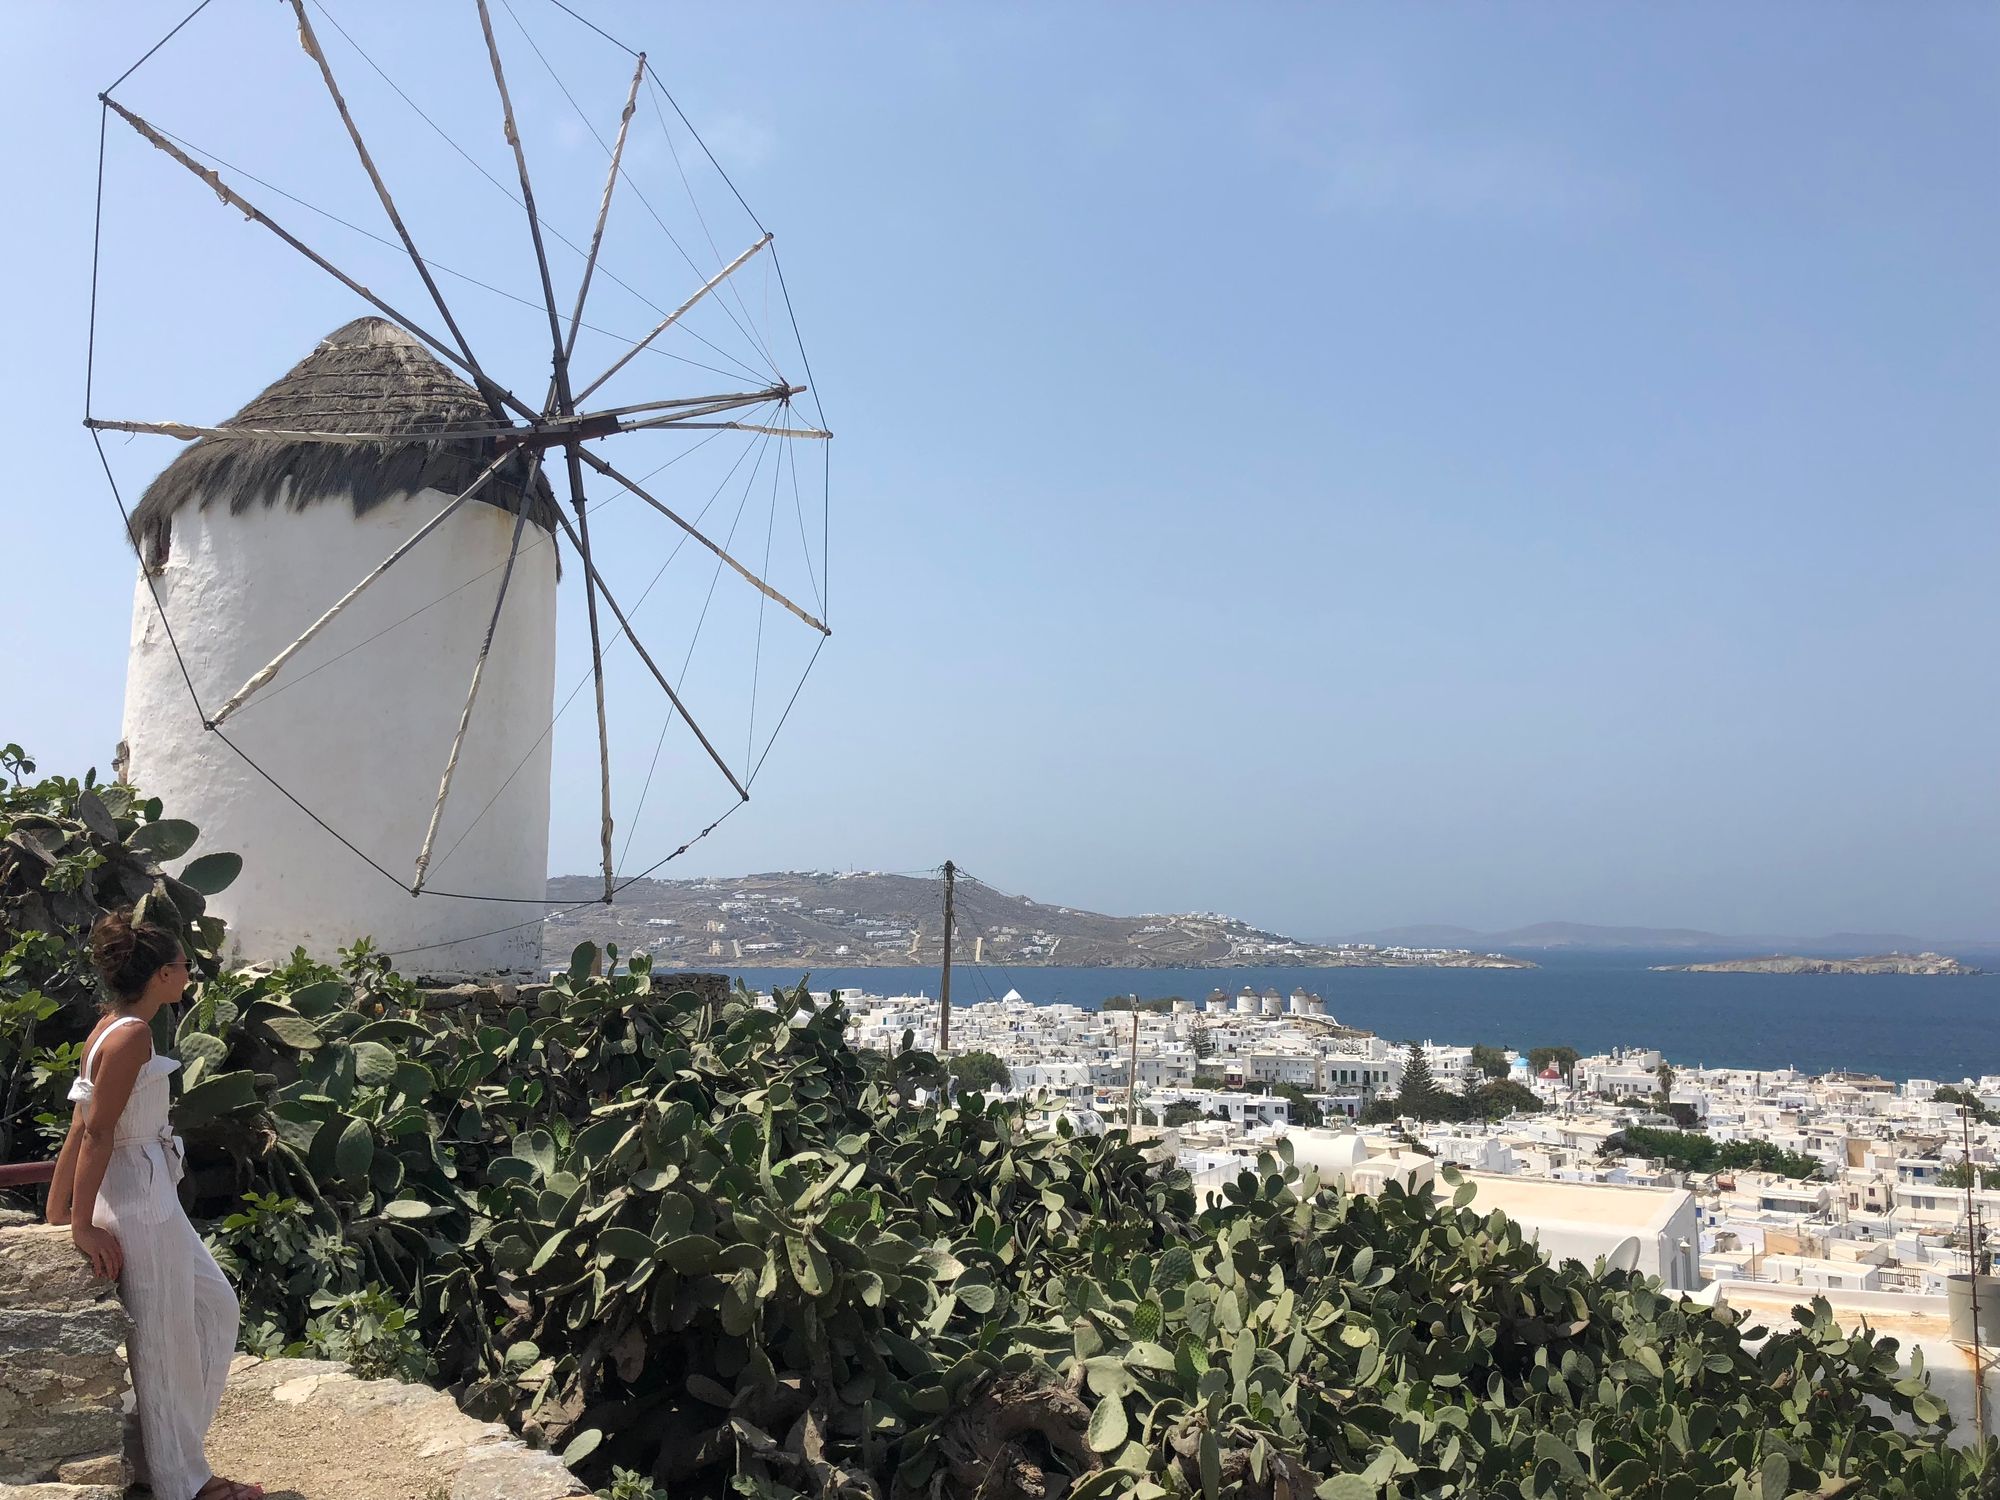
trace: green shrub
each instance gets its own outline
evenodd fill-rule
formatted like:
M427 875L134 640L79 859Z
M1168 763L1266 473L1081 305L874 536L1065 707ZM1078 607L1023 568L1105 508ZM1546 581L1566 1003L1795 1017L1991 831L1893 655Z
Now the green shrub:
M89 964L86 936L99 915L112 908L136 904L139 916L178 931L196 975L216 974L225 937L222 922L206 913L206 897L226 889L242 868L238 855L217 853L191 860L173 877L162 868L188 854L199 838L193 824L163 816L161 804L123 783L99 784L93 770L81 780L58 777L34 779L38 767L16 744L0 747L0 1162L54 1151L69 1123L64 1097L79 1060L79 1043L94 1023L98 986Z
M1920 1376L1898 1379L1894 1340L1840 1330L1820 1301L1768 1332L1628 1274L1549 1265L1507 1220L1423 1192L1350 1197L1268 1155L1209 1202L1124 1133L1028 1135L1020 1112L971 1094L936 1105L945 1069L928 1053L855 1053L840 1004L656 994L643 956L603 977L587 944L548 991L503 1013L426 1010L418 993L364 944L331 967L299 955L276 971L211 977L183 1010L175 1123L189 1143L188 1198L244 1298L248 1348L320 1350L375 1374L426 1375L550 1447L618 1500L684 1497L1066 1500L1360 1500L1360 1496L1729 1500L1775 1496L2000 1497L2000 1445L1949 1449L1949 1418ZM0 979L0 1062L27 1109L65 1084L75 1059L45 1032L87 995L79 977L85 919L146 877L210 970L222 935L157 869L159 810L88 783L22 783L29 766L15 753L0 840L12 922Z
M953 1107L910 1108L942 1075L928 1053L856 1054L839 1004L653 994L646 960L601 978L586 947L548 992L506 1014L429 1013L370 957L211 984L183 1023L207 1173L265 1196L217 1231L256 1304L286 1341L396 1337L383 1366L415 1336L471 1410L505 1419L615 1494L920 1497L1069 1495L1276 1500L1276 1496L1705 1497L1806 1493L1924 1497L1995 1496L1996 1449L1950 1450L1944 1409L1920 1379L1898 1378L1893 1340L1841 1331L1820 1303L1752 1350L1736 1315L1685 1301L1634 1275L1547 1264L1510 1222L1424 1192L1349 1197L1271 1155L1202 1207L1185 1176L1123 1136L1026 1135L1019 1112L969 1095Z
M319 1293L311 1300L318 1313L308 1322L304 1341L286 1352L306 1355L345 1362L361 1378L391 1378L408 1382L422 1381L435 1370L409 1310L377 1286L343 1294Z
M1718 1141L1704 1133L1628 1125L1607 1140L1602 1151L1609 1155L1635 1155L1656 1159L1675 1169L1703 1174L1729 1170L1757 1170L1803 1181L1823 1177L1823 1165L1816 1159L1763 1140Z

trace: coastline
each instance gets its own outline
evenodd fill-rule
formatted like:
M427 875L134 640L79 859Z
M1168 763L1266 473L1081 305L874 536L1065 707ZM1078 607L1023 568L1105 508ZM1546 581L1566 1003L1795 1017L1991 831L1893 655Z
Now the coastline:
M1864 984L1814 981L1816 975L1769 987L1742 983L1736 976L1655 972L1668 960L1723 956L1654 951L1545 952L1535 970L1347 966L1338 972L1296 966L1229 970L1227 983L1288 993L1296 986L1318 993L1333 1019L1391 1039L1516 1047L1568 1044L1587 1054L1624 1047L1655 1047L1676 1063L1818 1073L1850 1068L1899 1081L1917 1078L1949 1080L2000 1072L2000 1031L1989 1023L2000 1001L2000 974L1944 985L1927 976L1879 976ZM952 992L955 1005L998 999L1012 989L1035 1003L1064 1002L1095 1010L1113 995L1200 1000L1218 985L1216 969L1027 966L954 963ZM884 995L939 994L938 967L805 967L710 963L759 987L800 983Z
M1073 962L1056 959L988 960L976 966L1010 971L1093 970L1224 974L1275 968L1320 971L1361 969L1527 971L1542 967L1532 961L1497 955L1481 955L1466 961L1447 961L1339 958L1318 960L1290 955L1255 956L1198 963L1176 962L1169 958L1150 959L1142 956L1086 957ZM895 971L921 968L900 955L880 956L867 954L827 955L790 960L775 955L759 954L756 968L761 971L820 968ZM723 972L740 972L749 967L742 962L708 958L691 960L696 966L709 965ZM973 969L974 961L964 954L954 954L954 968Z
M1835 976L1877 977L1966 978L1983 976L1986 971L1934 952L1916 955L1896 954L1872 955L1853 958L1824 958L1795 955L1774 955L1682 964L1651 966L1652 972L1820 977Z

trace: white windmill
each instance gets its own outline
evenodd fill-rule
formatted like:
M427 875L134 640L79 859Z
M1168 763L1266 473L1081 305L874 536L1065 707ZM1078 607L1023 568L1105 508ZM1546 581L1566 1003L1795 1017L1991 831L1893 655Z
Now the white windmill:
M158 434L188 443L124 517L140 559L125 710L124 773L203 828L205 844L245 855L244 876L215 903L245 960L280 960L297 945L322 954L364 936L431 972L521 972L539 958L548 853L559 552L584 598L596 722L601 902L635 876L614 848L614 763L606 654L629 647L668 726L682 724L741 805L761 760L753 731L734 765L683 702L684 666L650 651L593 547L587 486L645 503L667 537L693 542L735 586L756 590L759 661L766 607L814 633L812 661L825 637L824 568L799 517L809 608L769 582L772 524L756 569L711 535L626 468L613 440L630 433L736 435L757 448L756 485L769 449L773 514L789 450L793 506L800 508L798 445L823 447L829 433L797 412L807 387L779 369L771 338L751 334L768 380L697 394L599 394L678 333L753 260L777 261L768 230L665 305L655 325L587 372L576 353L642 90L673 103L638 52L590 234L573 297L561 300L487 0L474 4L533 253L552 372L545 391L525 400L480 361L359 129L303 0L290 0L302 45L394 238L432 304L420 319L389 303L246 193L243 180L106 91L102 107L236 210L344 287L365 308L227 421L203 423L85 415L115 495L119 490L104 433Z

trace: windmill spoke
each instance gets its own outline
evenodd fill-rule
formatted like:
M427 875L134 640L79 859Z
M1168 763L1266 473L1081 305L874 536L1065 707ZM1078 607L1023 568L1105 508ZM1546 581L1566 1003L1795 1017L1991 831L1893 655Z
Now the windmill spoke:
M351 114L309 20L304 0L289 0L298 22L301 47L319 67L322 78L365 170L388 217L463 357L463 362L496 418L502 417L501 403L487 390L493 384L480 367L467 339L459 326L407 228Z
M612 377L627 363L667 330L740 267L771 242L774 236L767 231L760 239L726 266L622 355L606 370L576 395L578 400L585 399Z
M605 417L621 417L642 413L700 407L712 412L788 399L804 392L804 386L780 385L759 391L670 399L596 410L584 415L580 420L588 420Z
M572 355L587 296L594 274L607 222L615 185L619 177L622 158L639 89L644 78L646 62L645 53L637 53L637 63L612 152L609 170L603 191L600 207L562 354L565 363Z
M667 695L674 708L689 726L711 758L743 800L748 800L748 792L697 722L692 717L676 691L655 663L598 572L585 540L580 537L567 518L558 511L556 516L584 564L587 582L593 582L643 662ZM582 517L580 471L573 469L574 501ZM607 810L605 821L606 838L609 838L610 820Z
M567 466L571 497L581 535L556 506L554 513L585 563L585 588L599 739L601 808L600 841L606 905L613 901L615 882L611 772L602 646L597 606L599 580L590 556L588 538L588 511L583 492L578 444L570 444L567 450Z
M503 65L486 0L476 0L497 92L502 105L504 133L513 151L550 328L553 364L554 411L565 416L574 411L563 335L526 157L511 102ZM608 852L610 831L606 830L605 839Z
M299 239L230 187L215 170L204 168L148 122L116 101L105 97L101 100L151 144L166 153L212 189L223 201L258 223L378 310L384 316L452 363L477 376L462 354L413 321ZM540 415L510 392L488 383L489 393L529 421Z
M524 503L517 512L508 554L480 651L475 663L468 690L421 849L416 862L411 894L420 894L423 888L440 824L499 622L519 552L529 507ZM539 475L542 458L537 453L530 462L524 490L531 493Z
M352 445L403 444L418 440L434 441L502 438L523 435L523 429L510 425L451 426L432 428L418 426L392 432L340 432L235 426L208 426L175 422L149 422L86 418L84 426L96 430L163 435L186 441L243 439Z
M582 450L582 459L602 474L651 505L705 547L768 598L781 605L824 636L831 633L827 626L765 582L660 500L597 456Z
M727 430L751 432L777 437L816 440L829 440L833 435L826 430L814 428L789 428L742 422L712 422L667 418L657 420L618 424L618 431L634 431L659 429L682 430Z
M490 463L470 485L387 556L376 568L357 583L298 637L255 674L226 702L219 708L207 725L210 729L217 727L257 691L269 683L289 660L329 624L371 585L436 529L479 491L515 455L503 453ZM525 491L521 502L524 512L531 500Z

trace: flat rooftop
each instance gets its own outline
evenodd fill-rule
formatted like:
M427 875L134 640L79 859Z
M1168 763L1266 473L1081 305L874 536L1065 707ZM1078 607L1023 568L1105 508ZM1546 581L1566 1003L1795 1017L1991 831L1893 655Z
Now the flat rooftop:
M1478 1189L1470 1207L1482 1211L1499 1210L1514 1218L1546 1224L1562 1223L1619 1228L1632 1232L1657 1230L1692 1195L1680 1188L1564 1181L1505 1174L1465 1172L1463 1177Z

